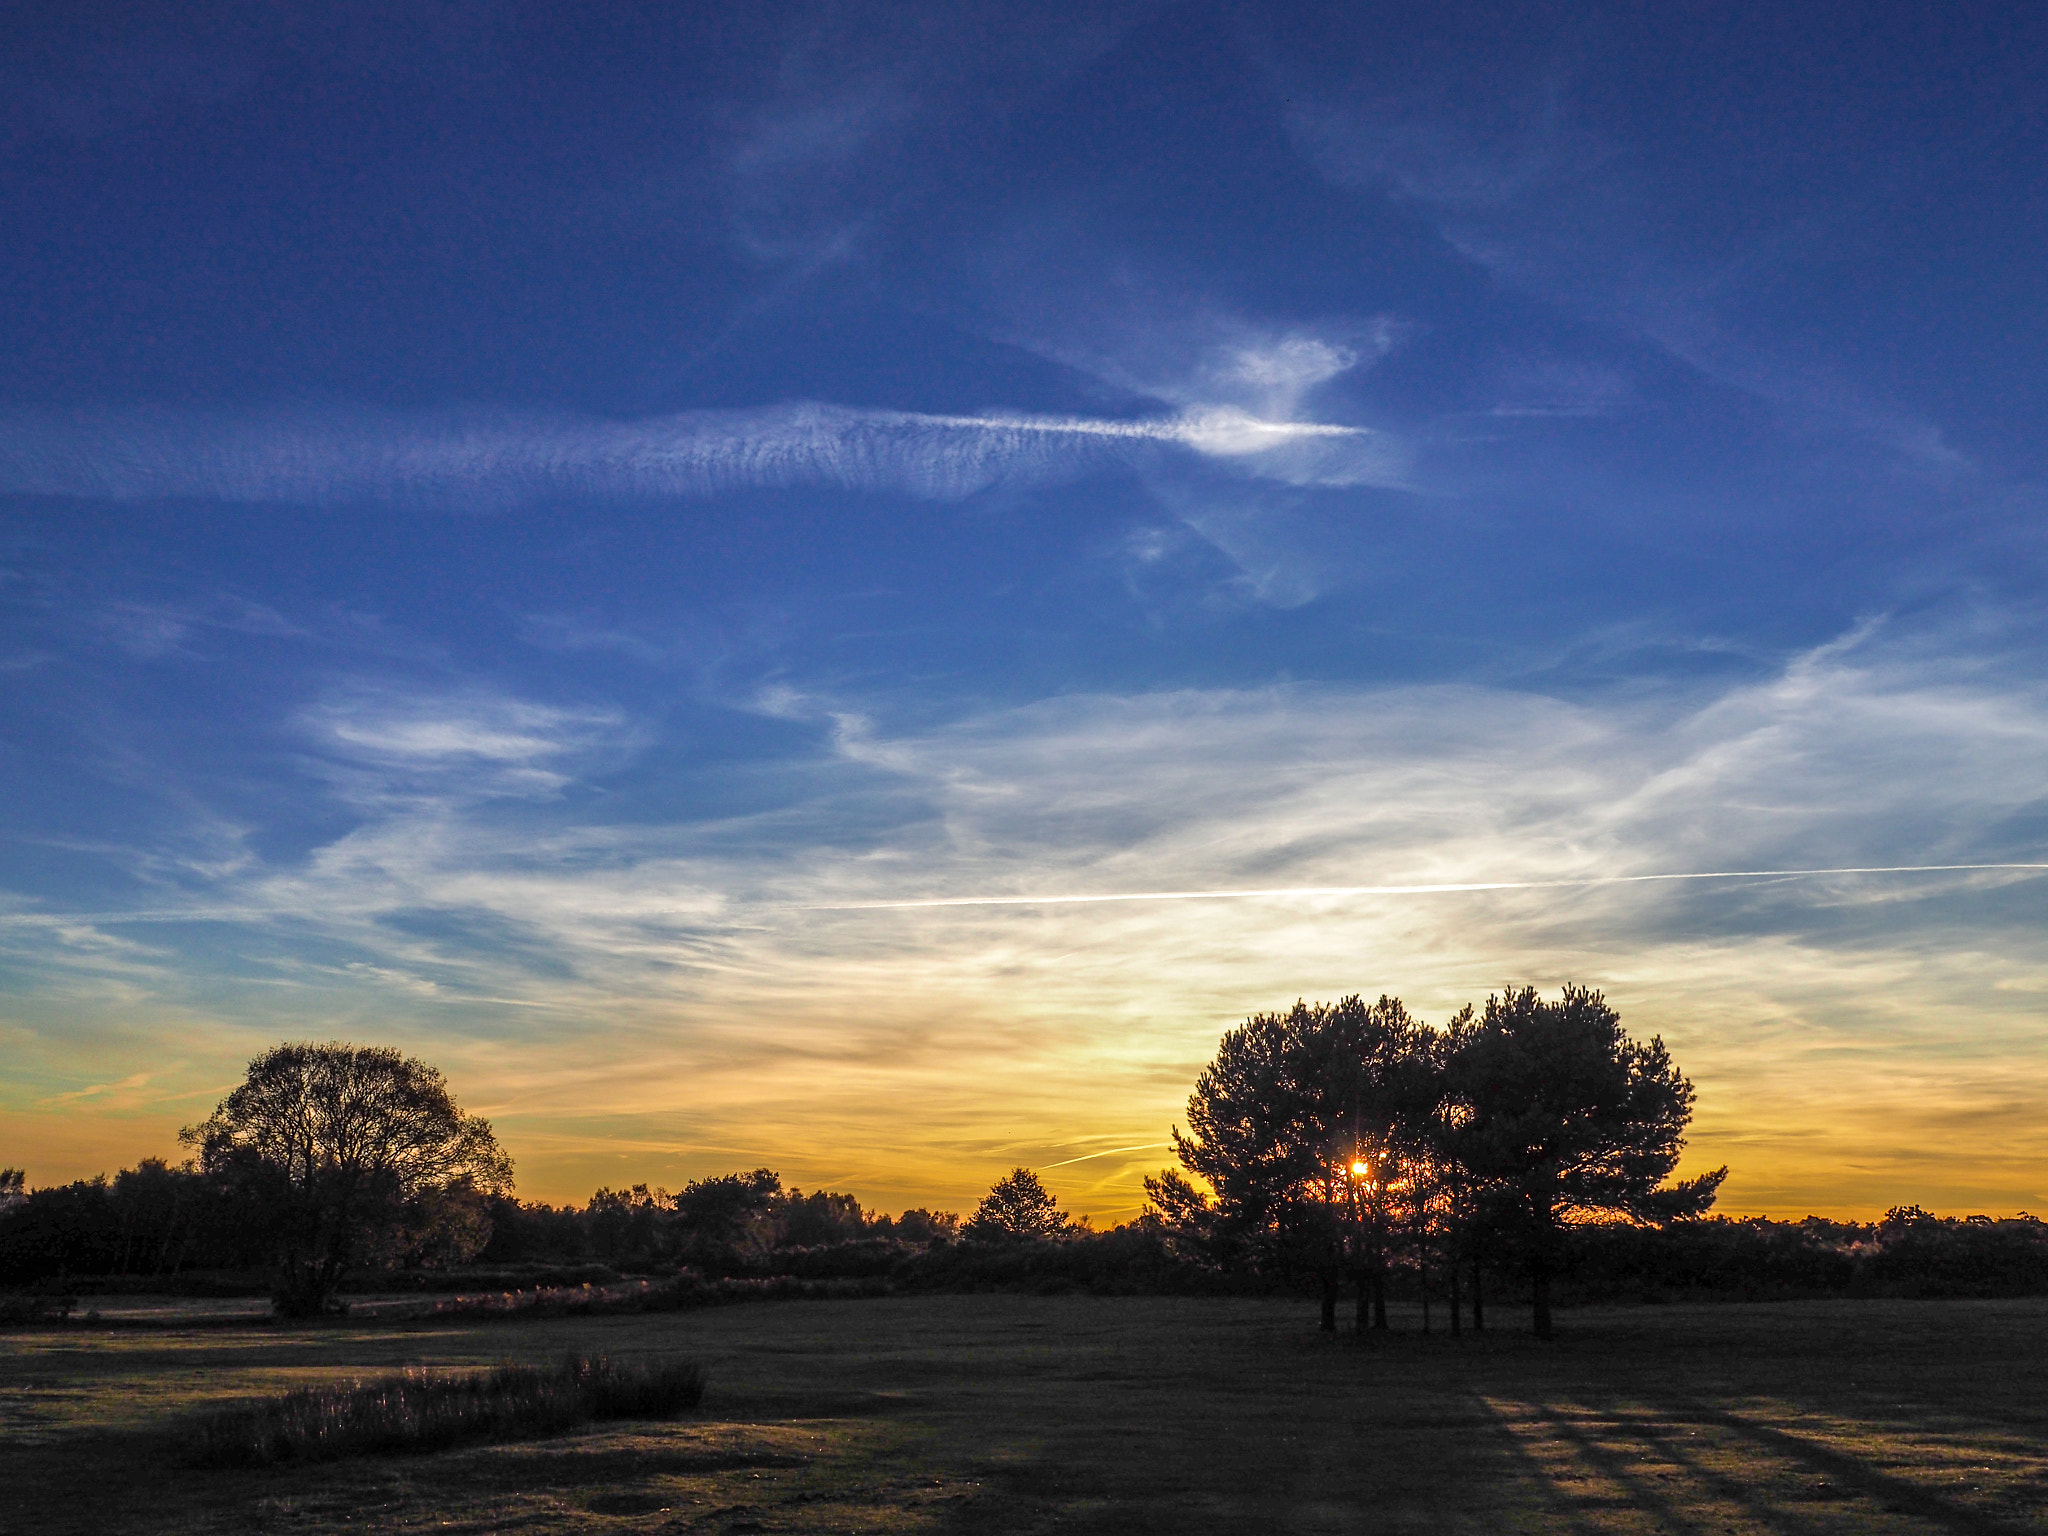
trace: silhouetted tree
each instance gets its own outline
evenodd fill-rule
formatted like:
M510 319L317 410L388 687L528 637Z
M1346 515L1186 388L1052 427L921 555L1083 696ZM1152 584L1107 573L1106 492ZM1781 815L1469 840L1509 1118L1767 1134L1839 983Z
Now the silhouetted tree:
M676 1223L672 1198L664 1188L651 1188L643 1183L621 1190L599 1188L591 1197L585 1213L590 1246L598 1257L610 1264L653 1262L665 1257L670 1244L669 1228Z
M11 1208L0 1231L0 1274L10 1283L40 1280L68 1274L92 1274L112 1272L120 1255L120 1226L109 1195L108 1180L103 1176L35 1189Z
M1314 1017L1303 1003L1287 1014L1259 1013L1223 1035L1214 1060L1202 1070L1188 1103L1188 1129L1172 1131L1181 1165L1210 1186L1207 1194L1172 1170L1146 1181L1147 1195L1163 1219L1185 1233L1197 1233L1217 1260L1313 1272L1324 1280L1324 1326L1335 1328L1335 1251L1328 1217L1322 1129L1314 1120L1319 1090L1301 1076L1308 1060L1302 1040Z
M1310 1011L1314 1024L1303 1031L1303 1078L1321 1089L1314 1111L1323 1141L1321 1160L1345 1261L1358 1287L1358 1324L1365 1327L1370 1297L1372 1327L1386 1328L1385 1282L1396 1257L1426 1241L1431 1212L1434 1148L1428 1132L1431 1113L1442 1094L1432 1032L1408 1014L1401 1001L1384 995L1370 1005L1357 995Z
M962 1229L962 1236L975 1240L990 1241L1057 1238L1072 1229L1072 1223L1033 1171L1020 1166L994 1184Z
M1285 1014L1259 1014L1225 1034L1188 1103L1188 1130L1173 1132L1182 1166L1208 1183L1213 1199L1175 1171L1147 1180L1147 1194L1163 1222L1204 1242L1217 1256L1314 1274L1323 1286L1322 1326L1334 1330L1338 1283L1347 1268L1359 1282L1362 1322L1368 1295L1378 1302L1374 1316L1384 1322L1384 1279L1393 1253L1408 1240L1418 1209L1416 1175L1430 1148L1424 1126L1438 1095L1430 1032L1390 996L1370 1005L1354 994L1333 1005L1298 1003Z
M475 1259L484 1264L547 1262L557 1264L574 1263L591 1257L592 1243L586 1212L574 1206L556 1207L542 1203L526 1204L511 1196L502 1194L488 1197L484 1208L491 1225L489 1241Z
M779 1176L768 1168L759 1168L748 1173L736 1173L692 1182L672 1199L687 1256L700 1264L719 1265L772 1248L775 1240L774 1213L783 1191Z
M313 1316L329 1308L344 1273L355 1264L395 1260L427 1248L465 1258L489 1236L477 1199L509 1189L512 1167L486 1122L459 1109L439 1071L393 1049L337 1043L283 1043L251 1061L244 1081L201 1123L179 1133L209 1177L247 1197L274 1217L275 1305L283 1316Z
M922 1208L909 1208L893 1221L893 1235L905 1242L929 1244L950 1242L958 1233L962 1219L954 1212L937 1212Z
M1623 1033L1618 1015L1597 991L1567 985L1558 1001L1544 1001L1531 987L1489 998L1481 1016L1455 1021L1447 1057L1447 1147L1476 1185L1475 1205L1523 1257L1531 1276L1535 1332L1551 1334L1551 1285L1567 1224L1575 1218L1604 1217L1651 1223L1698 1215L1710 1208L1726 1168L1665 1188L1679 1158L1694 1099L1693 1086L1676 1070L1660 1038L1641 1044Z
M200 1180L191 1168L173 1168L160 1158L145 1158L133 1169L123 1169L115 1178L108 1193L121 1233L121 1253L116 1272L161 1274L175 1270L192 1235Z
M867 1235L871 1220L855 1195L818 1190L806 1195L800 1190L792 1190L779 1201L777 1212L779 1229L777 1239L780 1245L806 1247L856 1241Z

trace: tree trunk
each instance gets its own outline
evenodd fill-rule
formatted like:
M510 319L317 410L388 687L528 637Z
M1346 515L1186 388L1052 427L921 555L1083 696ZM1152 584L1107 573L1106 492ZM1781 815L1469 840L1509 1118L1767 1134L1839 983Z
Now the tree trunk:
M1448 1266L1450 1331L1454 1337L1460 1335L1462 1327L1461 1316L1461 1276L1454 1256Z
M1320 1329L1324 1332L1334 1333L1336 1328L1336 1312L1338 1296L1337 1280L1333 1272L1326 1270L1322 1276L1322 1287Z
M1367 1331L1369 1324L1370 1279L1367 1273L1361 1270L1355 1274L1356 1296L1355 1329L1360 1335Z
M1426 1335L1431 1333L1431 1298L1429 1273L1426 1267L1418 1268L1418 1278L1421 1291L1422 1311L1422 1332Z
M1480 1256L1475 1253L1472 1260L1472 1309L1473 1327L1475 1332L1483 1332L1485 1328L1482 1282L1482 1262Z
M1386 1331L1388 1327L1385 1288L1385 1271L1377 1271L1372 1278L1373 1314L1373 1327L1375 1331Z
M1552 1338L1551 1294L1548 1256L1538 1256L1532 1266L1532 1295L1533 1325L1535 1336L1544 1339Z

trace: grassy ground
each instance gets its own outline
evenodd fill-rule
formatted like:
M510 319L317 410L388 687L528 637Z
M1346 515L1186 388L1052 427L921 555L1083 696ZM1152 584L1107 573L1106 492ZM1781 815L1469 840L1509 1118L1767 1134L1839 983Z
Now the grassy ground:
M763 1305L651 1317L482 1326L21 1333L0 1336L0 1530L23 1533L288 1531L761 1532L1527 1532L1820 1533L2048 1531L2048 1302L1936 1303L1856 1302L1572 1312L1547 1347L1515 1331L1459 1339L1402 1332L1374 1343L1317 1336L1311 1306L1271 1301L985 1297ZM381 1369L552 1358L568 1350L696 1356L711 1368L702 1412L673 1424L613 1426L545 1442L261 1471L198 1471L178 1462L177 1424L198 1405Z

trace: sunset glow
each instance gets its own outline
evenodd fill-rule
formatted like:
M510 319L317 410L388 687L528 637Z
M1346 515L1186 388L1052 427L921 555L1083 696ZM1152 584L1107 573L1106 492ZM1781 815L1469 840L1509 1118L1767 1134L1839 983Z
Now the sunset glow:
M887 1209L963 1210L1016 1166L1100 1225L1133 1217L1222 1031L1294 1000L1392 993L1433 1026L1511 984L1599 987L1637 1038L1661 1037L1699 1095L1682 1175L1728 1164L1720 1210L1781 1215L2048 1210L2048 754L2041 157L2030 52L1879 16L1848 28L1764 13L1712 29L1630 8L1591 21L1331 7L1010 10L862 6L621 14L600 45L526 18L397 22L338 47L311 21L101 37L81 21L24 44L0 199L8 211L0 402L0 1162L46 1185L170 1156L258 1052L283 1039L389 1043L432 1063L497 1131L529 1201L757 1168Z

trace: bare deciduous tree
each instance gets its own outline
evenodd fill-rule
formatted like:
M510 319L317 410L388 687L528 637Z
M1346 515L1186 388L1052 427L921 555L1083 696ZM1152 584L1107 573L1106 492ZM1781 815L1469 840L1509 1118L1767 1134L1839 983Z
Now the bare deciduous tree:
M460 1259L489 1238L482 1198L510 1190L512 1170L488 1123L459 1109L439 1071L394 1049L336 1043L283 1043L251 1061L244 1081L201 1123L180 1132L208 1176L239 1187L272 1215L276 1260L274 1303L282 1315L314 1316L330 1307L344 1273L353 1265L427 1253Z

